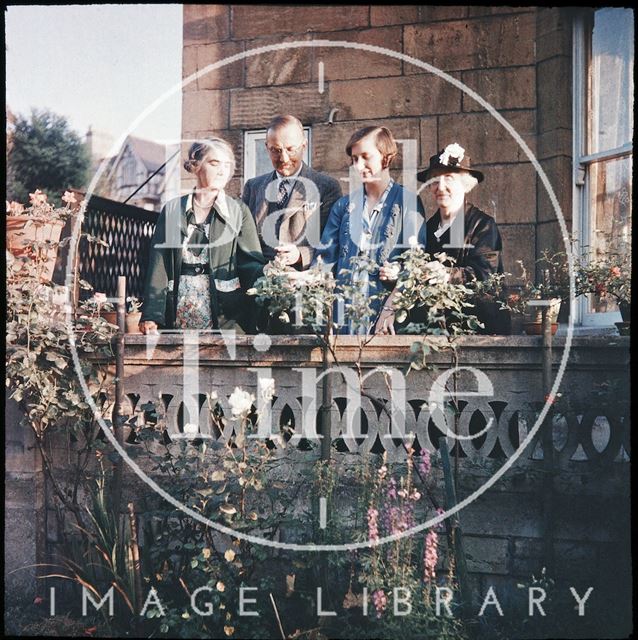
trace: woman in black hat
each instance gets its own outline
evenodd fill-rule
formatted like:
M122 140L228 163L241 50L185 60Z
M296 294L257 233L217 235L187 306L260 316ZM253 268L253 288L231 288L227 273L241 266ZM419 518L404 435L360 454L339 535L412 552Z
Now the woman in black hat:
M455 142L430 159L430 166L417 174L417 178L425 183L436 200L438 209L426 224L425 251L430 254L444 252L455 259L455 266L450 269L450 282L462 283L486 279L491 273L502 273L502 241L495 219L467 201L467 194L484 179L482 172L470 168L470 160L461 146Z
M424 183L436 200L439 209L428 220L425 226L425 237L418 238L429 255L443 252L454 259L454 265L449 267L450 283L466 283L476 280L483 280L493 273L503 273L502 256L502 241L495 219L467 201L467 194L484 179L483 173L470 167L470 159L458 143L453 143L432 157L428 167L417 173L417 178ZM393 333L394 313L389 299L386 303L376 328L378 333ZM380 274L381 279L388 280L391 274L384 269ZM489 324L491 319L485 318Z

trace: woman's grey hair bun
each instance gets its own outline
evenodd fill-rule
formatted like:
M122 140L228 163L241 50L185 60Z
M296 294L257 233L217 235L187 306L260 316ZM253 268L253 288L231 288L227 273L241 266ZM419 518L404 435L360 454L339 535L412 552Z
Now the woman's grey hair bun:
M232 167L230 175L234 174L235 166L235 160L232 146L224 139L216 137L211 137L195 141L191 146L188 153L188 158L184 163L184 167L187 172L191 173L195 171L199 163L209 151L218 150L226 156L231 163Z
M187 159L183 164L184 168L187 172L192 173L196 167L197 161L193 159Z

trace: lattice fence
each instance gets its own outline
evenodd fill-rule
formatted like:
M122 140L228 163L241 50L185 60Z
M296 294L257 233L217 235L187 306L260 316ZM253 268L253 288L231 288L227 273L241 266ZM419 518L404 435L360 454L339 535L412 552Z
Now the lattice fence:
M142 298L151 240L159 213L94 196L90 200L83 223L83 231L104 240L110 244L108 248L84 241L80 242L79 259L79 269L80 277L90 283L96 291L103 292L110 297L116 296L118 275L124 275L127 280L127 294Z

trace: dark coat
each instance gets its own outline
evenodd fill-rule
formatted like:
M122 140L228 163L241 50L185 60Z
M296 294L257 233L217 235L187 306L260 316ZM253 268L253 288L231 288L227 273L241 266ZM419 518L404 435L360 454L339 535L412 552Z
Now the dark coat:
M426 252L432 255L436 253L443 252L456 259L455 265L451 270L450 282L465 283L474 279L483 280L493 273L503 273L501 236L494 218L490 216L470 203L466 203L465 209L464 222L463 244L468 246L464 248L451 248L443 245L450 244L451 234L449 227L438 240L434 233L439 227L441 217L439 209L428 220L425 227L426 237L423 242Z
M254 323L253 301L245 293L263 273L264 260L252 215L246 206L239 200L226 196L227 216L223 212L216 201L210 228L210 246L207 250L209 259L212 314L215 323L221 313L228 319L234 319L245 331L252 332ZM167 202L160 213L152 240L145 286L142 320L154 321L162 328L174 328L182 260L182 244L187 236L187 214L191 209L192 193Z
M451 243L451 231L449 227L438 240L434 233L439 227L441 218L439 209L429 218L425 226L425 237L420 236L420 241L425 247L425 251L431 255L438 253L445 253L455 259L455 263L451 270L450 283L468 283L474 280L484 280L494 273L503 273L501 237L495 219L470 203L466 203L464 216L463 243L455 239L454 244L473 245L455 248L444 246ZM509 333L509 314L500 310L497 303L475 297L472 301L474 308L468 311L477 316L484 326L480 333L490 334L495 333ZM410 311L409 320L399 327L411 322L425 322L427 314L425 309L420 308Z
M327 175L314 170L303 163L299 176L294 185L282 216L278 237L280 243L298 243L301 256L300 269L307 269L314 255L314 250L305 236L309 218L319 215L319 232L316 239L318 241L327 220L332 204L341 197L342 191L338 181ZM262 244L262 250L265 255L270 255L273 249L265 245L261 232L264 222L269 214L269 202L266 197L266 187L276 179L276 172L272 171L248 180L243 187L242 200L249 208L254 217ZM314 190L307 182L314 183Z

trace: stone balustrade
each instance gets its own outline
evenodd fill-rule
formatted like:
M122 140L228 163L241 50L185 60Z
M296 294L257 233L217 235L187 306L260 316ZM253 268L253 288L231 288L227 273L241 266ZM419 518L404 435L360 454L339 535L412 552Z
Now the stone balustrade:
M453 349L445 338L430 339L424 368L407 372L413 351L423 352L417 336L375 337L361 349L358 337L340 336L333 347L328 379L332 394L331 433L334 446L341 451L387 453L388 460L403 461L407 444L434 450L441 435L447 435L450 449L474 461L509 458L516 454L532 429L536 433L519 457L522 465L543 457L536 422L544 404L541 337L528 336L470 336L457 339ZM126 412L144 420L144 405L153 402L172 437L182 437L183 423L199 423L200 435L219 441L231 437L237 421L214 422L205 394L215 393L218 407L226 418L231 416L229 397L237 386L255 395L255 407L263 414L259 433L281 447L299 447L304 441L318 438L316 417L321 403L323 354L319 340L311 336L239 336L233 339L195 332L164 334L151 340L143 336L127 336L125 355L125 392L130 404ZM559 387L555 389L552 421L557 463L626 461L630 449L627 399L595 394L604 383L619 384L627 377L629 357L627 337L576 337L572 342ZM271 407L259 397L258 378L274 378L275 392ZM565 354L566 338L554 338L553 353L554 381ZM448 405L444 415L440 408L455 400L456 416ZM355 363L361 362L361 380Z

